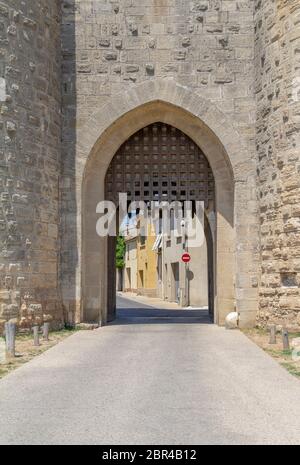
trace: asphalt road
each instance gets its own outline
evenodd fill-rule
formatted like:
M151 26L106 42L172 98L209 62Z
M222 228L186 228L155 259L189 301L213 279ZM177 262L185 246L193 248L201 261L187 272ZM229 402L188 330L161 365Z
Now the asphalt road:
M120 320L113 324L92 332L79 332L0 381L0 444L146 444L150 445L179 444L300 444L300 383L238 331L227 331L213 325L202 315L180 316L164 314L158 323L159 311L145 307L152 315L143 315L142 305L121 300Z

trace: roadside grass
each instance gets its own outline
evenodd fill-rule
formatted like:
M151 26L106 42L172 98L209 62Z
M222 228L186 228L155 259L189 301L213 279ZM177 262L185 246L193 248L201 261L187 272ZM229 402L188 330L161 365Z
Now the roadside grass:
M0 379L7 375L14 370L18 368L31 360L35 357L40 355L56 345L73 334L79 331L79 329L73 328L66 328L59 331L50 332L49 337L49 341L45 341L41 336L40 339L40 346L36 347L33 344L33 333L21 333L17 334L16 341L16 355L15 359L9 361L4 364L0 364Z
M287 350L283 350L283 345L281 335L279 332L277 335L277 341L274 345L269 344L270 335L268 331L260 328L254 328L256 329L243 330L243 333L267 353L271 356L283 367L292 375L300 379L300 356L299 360L293 359L293 349ZM300 338L300 333L290 333L289 336L290 343L295 338Z

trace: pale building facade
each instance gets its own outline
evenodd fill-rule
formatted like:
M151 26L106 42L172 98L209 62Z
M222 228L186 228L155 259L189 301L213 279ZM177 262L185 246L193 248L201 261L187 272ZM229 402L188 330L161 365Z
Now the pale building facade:
M189 246L189 242L172 227L168 233L163 233L161 223L155 226L147 225L148 235L144 235L145 231L141 224L141 220L137 220L137 227L131 226L126 228L125 235L126 247L124 277L124 291L150 297L159 297L164 300L177 303L182 306L188 306L208 308L209 304L209 275L208 250L206 240L200 245L194 243ZM182 260L182 255L188 251L192 261L186 265ZM191 221L195 228L195 220Z

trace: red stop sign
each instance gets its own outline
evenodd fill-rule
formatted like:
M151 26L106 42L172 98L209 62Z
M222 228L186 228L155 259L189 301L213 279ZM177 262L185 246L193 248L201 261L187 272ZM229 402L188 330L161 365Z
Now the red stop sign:
M191 257L189 253L184 253L182 256L182 261L185 263L189 263L191 261Z

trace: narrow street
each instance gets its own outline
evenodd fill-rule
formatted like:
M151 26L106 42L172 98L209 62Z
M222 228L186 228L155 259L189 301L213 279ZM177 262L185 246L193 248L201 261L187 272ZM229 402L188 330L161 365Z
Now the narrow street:
M158 308L121 297L119 301L119 318L113 324L92 332L79 332L0 381L0 444L162 444L259 444L300 443L300 383L238 331L229 331L211 324L204 310L182 310Z

